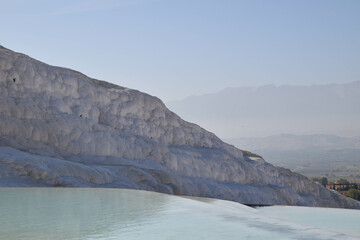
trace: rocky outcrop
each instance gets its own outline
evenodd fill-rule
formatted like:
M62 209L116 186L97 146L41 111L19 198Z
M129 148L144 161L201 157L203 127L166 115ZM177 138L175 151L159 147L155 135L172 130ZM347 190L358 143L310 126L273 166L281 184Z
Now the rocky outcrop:
M330 191L300 175L268 164L260 157L238 149L221 141L218 137L196 125L184 121L167 109L159 99L132 89L117 86L113 84L93 79L72 70L47 65L22 54L0 47L0 146L0 186L70 186L113 187L143 189L174 194L220 198L248 204L279 204L359 208L359 203Z

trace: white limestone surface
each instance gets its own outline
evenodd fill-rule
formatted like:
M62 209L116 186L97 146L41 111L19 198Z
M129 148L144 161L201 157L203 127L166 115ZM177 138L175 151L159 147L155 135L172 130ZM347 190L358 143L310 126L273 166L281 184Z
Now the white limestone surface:
M359 203L330 191L300 175L267 163L260 157L238 149L221 141L218 137L196 125L184 121L171 111L157 98L141 92L90 78L76 71L47 65L22 54L0 47L0 147L0 186L76 186L129 188L150 190L175 194L219 198L249 204L275 204L359 208Z

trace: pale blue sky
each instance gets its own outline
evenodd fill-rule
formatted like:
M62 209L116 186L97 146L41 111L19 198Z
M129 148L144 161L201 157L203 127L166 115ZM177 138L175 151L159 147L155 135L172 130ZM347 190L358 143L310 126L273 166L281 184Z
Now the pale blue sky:
M137 89L159 97L165 101L183 98L192 95L218 91L226 87L253 86L268 84L281 84L302 85L333 83L344 83L360 80L360 0L340 0L265 1L250 0L246 1L216 0L52 0L12 0L6 1L0 0L1 12L0 44L13 50L24 53L49 64L67 67L80 71L91 77L108 81L124 86Z

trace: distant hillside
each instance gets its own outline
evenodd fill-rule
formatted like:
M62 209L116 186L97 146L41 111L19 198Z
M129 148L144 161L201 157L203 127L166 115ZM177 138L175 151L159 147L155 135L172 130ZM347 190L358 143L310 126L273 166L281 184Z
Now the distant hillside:
M242 147L249 150L263 150L286 151L303 150L307 150L311 149L315 150L323 149L321 150L352 149L360 149L360 137L343 137L331 135L316 134L312 135L281 134L265 137L255 137L231 138L224 140L237 146Z
M335 179L344 178L350 181L360 183L360 137L353 137L349 138L329 135L303 135L283 134L260 138L240 138L226 139L225 141L239 147L253 151L259 154L269 162L276 165L287 168L310 177L313 176L325 176L331 179Z
M187 120L201 125L223 138L252 137L256 136L261 137L283 133L306 134L329 134L343 136L351 136L360 135L360 85L360 81L344 84L317 85L307 86L278 86L271 85L255 87L228 88L217 93L189 97L183 100L165 103L169 108Z

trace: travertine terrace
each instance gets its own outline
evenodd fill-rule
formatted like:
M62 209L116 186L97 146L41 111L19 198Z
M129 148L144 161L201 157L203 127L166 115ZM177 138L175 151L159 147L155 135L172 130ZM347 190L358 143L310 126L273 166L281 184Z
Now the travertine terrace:
M184 121L171 111L157 98L141 92L90 78L78 72L63 68L50 66L19 53L0 47L0 186L52 186L75 187L107 187L141 189L181 195L201 196L231 200L247 204L275 204L359 208L359 203L328 190L300 175L267 163L259 156L243 151L223 142L213 134L194 124Z

